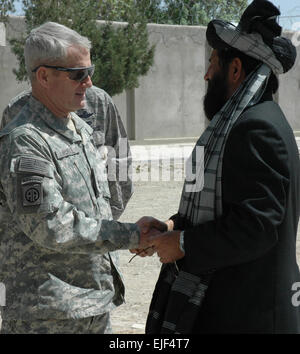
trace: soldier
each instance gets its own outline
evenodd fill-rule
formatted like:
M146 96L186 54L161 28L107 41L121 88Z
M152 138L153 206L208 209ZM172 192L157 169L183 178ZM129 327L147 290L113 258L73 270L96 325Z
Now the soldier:
M130 177L132 173L132 161L131 152L126 132L117 108L112 99L105 91L93 85L86 90L85 107L79 110L75 113L93 128L93 139L96 146L100 151L104 158L107 157L107 166L110 176L108 180L111 197L110 203L113 219L118 220L125 208L133 192L132 181ZM31 95L31 90L27 90L22 92L11 100L4 110L0 126L1 129L16 116L28 101ZM105 155L104 145L108 150Z
M141 231L141 223L120 223L113 220L109 202L110 192L108 184L105 159L95 147L93 140L93 129L73 112L85 108L85 91L92 86L91 77L94 70L90 60L90 41L69 28L51 21L31 31L25 45L25 63L31 81L32 95L16 117L0 132L1 203L0 224L1 233L0 254L1 263L0 278L6 287L6 306L2 312L4 333L111 333L109 311L123 303L124 286L115 261L114 251L120 249L144 248L148 246L146 236ZM158 227L164 228L163 224L158 223Z

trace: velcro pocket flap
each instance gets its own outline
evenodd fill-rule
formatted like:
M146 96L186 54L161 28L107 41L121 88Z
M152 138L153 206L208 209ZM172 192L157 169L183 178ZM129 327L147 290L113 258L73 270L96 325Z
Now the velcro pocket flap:
M46 161L32 157L22 156L17 159L17 160L15 164L11 164L14 165L14 172L24 174L31 174L43 176L47 177L52 178L51 167L50 162Z
M67 157L79 154L79 153L75 148L69 147L68 148L61 150L55 151L56 158L59 160L64 158Z

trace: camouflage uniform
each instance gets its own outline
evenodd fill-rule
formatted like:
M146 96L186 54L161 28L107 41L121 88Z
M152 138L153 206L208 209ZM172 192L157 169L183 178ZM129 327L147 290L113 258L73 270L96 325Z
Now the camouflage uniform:
M94 141L98 149L104 145L109 148L107 165L110 167L109 172L109 187L111 195L110 204L114 220L118 219L124 210L133 192L132 182L131 178L126 178L132 175L132 158L126 132L117 109L110 96L103 90L95 86L86 90L86 107L75 113L94 129L93 135ZM22 92L10 101L3 113L0 129L1 129L16 116L25 105L31 95L31 91L27 90ZM119 172L123 167L126 177L119 176ZM110 175L115 172L115 176Z
M106 325L109 323L109 315L110 314L106 313L100 316L77 319L59 320L59 321L51 319L47 320L48 321L43 320L27 321L18 320L4 321L4 323L1 334L9 334L13 333L24 334L71 334L77 333L84 334L111 334L111 327Z
M67 120L57 118L38 101L31 97L28 102L17 116L0 133L1 202L0 225L0 279L6 286L6 306L3 312L3 322L16 323L22 321L26 323L47 320L42 323L70 319L79 319L102 315L106 313L123 302L124 286L115 261L115 250L134 248L139 244L139 230L135 224L113 221L109 202L110 194L107 178L105 157L95 147L92 136L94 130L74 113L71 114L77 131L70 130L67 125Z

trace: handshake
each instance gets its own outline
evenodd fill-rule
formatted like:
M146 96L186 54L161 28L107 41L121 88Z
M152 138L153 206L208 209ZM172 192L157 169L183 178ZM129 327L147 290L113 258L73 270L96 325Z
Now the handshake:
M131 249L130 252L143 257L148 256L152 256L156 252L160 259L161 263L170 263L175 261L184 257L184 252L181 251L180 246L180 230L173 230L174 224L172 220L164 222L152 217L144 216L135 223L139 226L140 232L140 240L139 247L135 249Z

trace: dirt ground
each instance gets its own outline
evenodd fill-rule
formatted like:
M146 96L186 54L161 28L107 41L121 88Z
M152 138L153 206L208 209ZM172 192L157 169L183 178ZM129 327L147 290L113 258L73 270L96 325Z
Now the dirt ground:
M112 325L114 333L122 334L127 333L144 333L145 323L148 310L152 294L160 269L160 263L156 255L142 258L137 256L133 259L131 263L127 263L133 255L128 251L120 251L120 267L124 278L125 286L125 297L126 303L114 310L111 315L112 319ZM141 217L146 215L153 216L161 220L165 220L169 217L177 212L183 182L171 181L169 182L135 182L135 193L130 200L124 213L121 217L119 221L128 222L135 222Z
M156 256L142 258L136 256L131 263L127 263L133 255L128 250L120 251L120 267L123 274L126 290L125 297L126 303L114 310L111 315L112 321L113 332L117 334L143 334L148 310L152 294L160 269L160 262ZM170 216L177 212L182 186L182 182L173 181L165 182L135 182L135 191L125 211L120 220L124 222L134 222L144 215L150 215L162 220L166 220ZM300 264L300 230L299 228L297 246L298 264ZM0 329L1 327L1 317L0 319Z
M119 334L143 334L148 310L152 294L158 275L160 268L160 263L156 255L144 258L135 257L130 264L128 262L132 255L127 251L120 251L120 267L122 271L125 283L126 291L125 295L126 303L115 309L112 313L112 325L114 333ZM181 194L182 182L171 181L169 182L135 182L135 192L128 204L126 209L120 220L126 222L133 222L145 215L150 215L162 220L166 220L170 216L177 212L179 202ZM298 234L297 248L298 264L300 264L300 228Z

